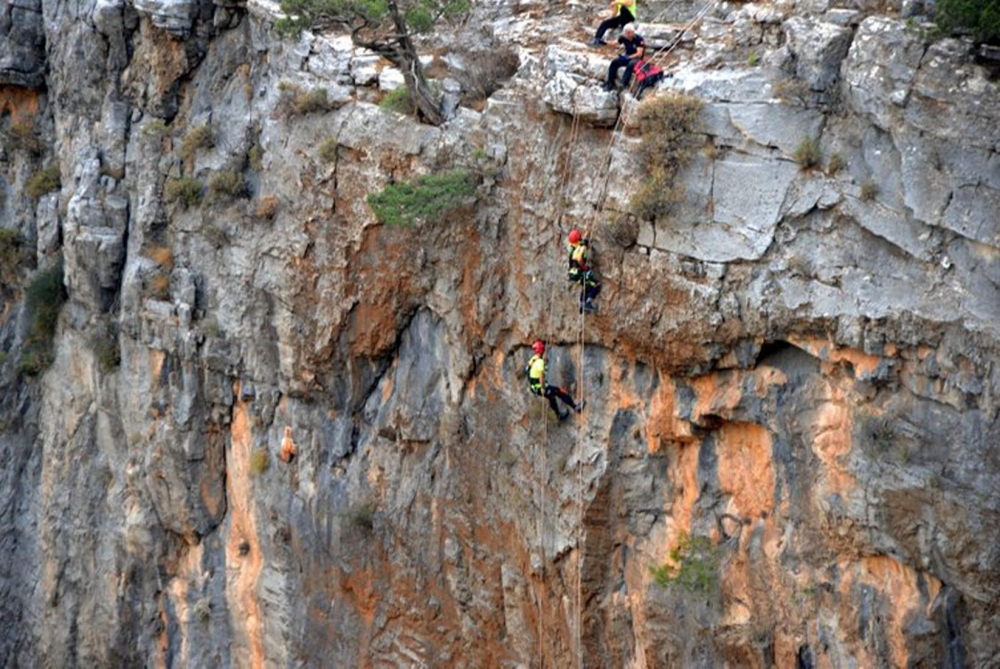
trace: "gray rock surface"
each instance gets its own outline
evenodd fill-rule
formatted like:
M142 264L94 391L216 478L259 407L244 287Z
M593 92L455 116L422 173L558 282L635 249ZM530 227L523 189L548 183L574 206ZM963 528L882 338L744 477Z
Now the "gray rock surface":
M957 39L922 45L899 20L874 13L857 26L850 9L789 1L720 8L672 51L672 76L646 99L686 92L704 102L688 158L676 176L678 202L653 221L630 219L630 201L643 179L634 102L599 90L612 52L586 49L591 10L508 2L477 4L464 27L419 42L424 56L463 63L462 47L500 37L519 48L520 70L502 89L436 128L372 104L399 76L344 35L308 33L280 40L272 31L277 6L69 3L45 2L43 91L3 89L0 226L18 233L0 277L0 484L0 657L11 666L576 666L578 649L587 666L990 666L997 665L998 501L1000 264L997 85ZM459 166L477 174L476 202L410 228L381 225L367 202L386 185ZM591 234L603 287L597 315L580 318L575 291L565 283L565 233L574 225ZM549 342L548 379L588 405L562 424L525 387L523 368L535 337ZM37 271L63 261L67 296L46 349L24 296ZM290 112L279 83L328 91L328 108ZM26 193L28 179L49 164L59 167L61 187L36 199ZM821 94L778 99L786 64ZM818 140L823 158L809 169L794 158L804 137ZM214 141L182 150L193 128L208 124ZM167 196L180 182L200 189L200 203ZM688 20L696 4L682 3L659 21ZM243 189L219 189L223 169L240 175ZM683 26L669 22L652 31L668 40Z

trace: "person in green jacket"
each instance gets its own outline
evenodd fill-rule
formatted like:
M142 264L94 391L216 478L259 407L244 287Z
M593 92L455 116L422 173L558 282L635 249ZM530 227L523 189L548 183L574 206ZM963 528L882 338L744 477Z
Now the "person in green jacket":
M611 7L614 15L600 24L594 37L588 44L591 46L602 46L606 44L604 40L604 34L609 30L622 27L636 21L636 12L637 0L613 0Z
M556 397L579 414L583 409L585 404L582 400L579 404L574 402L573 398L561 388L547 384L545 380L545 346L542 341L536 340L532 347L534 354L528 362L525 371L529 381L529 387L532 393L547 398L552 411L556 414L560 421L565 419L570 413L565 410L561 410L556 401Z

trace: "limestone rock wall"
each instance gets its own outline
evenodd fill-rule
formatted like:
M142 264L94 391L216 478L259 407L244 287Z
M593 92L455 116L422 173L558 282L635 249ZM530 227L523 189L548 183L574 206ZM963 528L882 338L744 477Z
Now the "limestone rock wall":
M569 666L924 666L992 666L998 656L998 339L1000 308L1000 84L959 39L933 41L891 15L830 3L721 4L694 30L681 34L690 2L646 28L663 45L678 41L661 94L679 90L703 98L695 153L679 178L684 196L670 215L654 222L628 222L629 198L638 186L634 102L599 90L606 55L584 49L586 15L529 4L483 3L458 33L443 32L425 45L429 57L501 37L518 48L521 68L505 88L436 129L373 104L398 80L385 65L338 34L278 39L270 4L44 1L36 9L6 3L0 28L1 225L19 234L26 257L1 276L0 475L0 658L14 666ZM457 165L480 174L476 204L408 229L376 223L365 198L390 182ZM21 372L18 360L30 337L23 293L34 270L63 262L68 301L59 314L51 366L38 377ZM592 233L604 286L598 314L583 321L564 278L563 235L574 224ZM549 341L551 377L588 403L583 414L559 425L526 389L521 371L536 336ZM244 191L186 207L168 194L181 177L206 184L223 169L242 175ZM325 110L289 114L289 87L328 90ZM62 185L36 199L25 190L33 173L56 164ZM804 137L817 138L824 159L806 170L793 157ZM694 580L659 585L651 568L679 563ZM184 139L209 126L213 140L194 147ZM684 555L690 537L702 553Z

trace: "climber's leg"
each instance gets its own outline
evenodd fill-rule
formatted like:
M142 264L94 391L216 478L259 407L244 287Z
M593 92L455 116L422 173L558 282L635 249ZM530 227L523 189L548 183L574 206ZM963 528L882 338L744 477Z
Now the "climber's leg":
M623 67L627 67L630 60L627 56L619 56L613 59L609 65L608 73L605 85L605 90L611 90L615 88L618 71ZM627 78L630 75L626 69L625 77Z

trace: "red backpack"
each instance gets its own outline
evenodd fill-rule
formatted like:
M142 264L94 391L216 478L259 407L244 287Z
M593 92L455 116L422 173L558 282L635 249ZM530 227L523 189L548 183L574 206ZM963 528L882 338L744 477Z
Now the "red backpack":
M659 75L662 77L663 73L662 69L654 63L650 61L639 61L634 66L633 71L637 82L642 83L647 79L651 79Z

